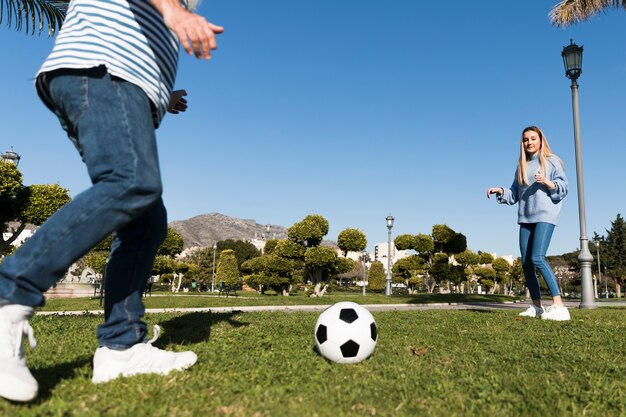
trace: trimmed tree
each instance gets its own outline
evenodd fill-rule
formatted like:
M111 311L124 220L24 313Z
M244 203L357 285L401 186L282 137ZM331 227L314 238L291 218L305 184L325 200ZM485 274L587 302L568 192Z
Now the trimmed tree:
M340 232L338 236L337 243L339 247L342 252L344 257L346 257L348 252L360 252L364 250L367 245L367 241L366 237L364 233L358 229L351 228L347 228Z
M228 249L220 252L220 259L217 265L216 274L216 282L223 282L227 286L234 286L240 284L240 276L236 258L233 249Z
M422 286L424 281L421 275L423 275L426 269L425 261L419 255L413 255L406 258L400 259L392 266L392 271L394 276L402 278L407 286L409 294L414 294Z
M381 261L375 261L371 263L370 268L368 274L368 285L369 289L376 292L380 292L384 290L386 285L386 276L384 266Z
M11 233L7 240L0 234L0 255L4 254L25 228L28 223L37 226L42 224L53 214L64 205L70 201L68 190L61 187L57 184L50 184L23 186L22 181L22 175L14 164L0 161L0 224L4 233ZM8 222L17 222L18 226L9 230Z

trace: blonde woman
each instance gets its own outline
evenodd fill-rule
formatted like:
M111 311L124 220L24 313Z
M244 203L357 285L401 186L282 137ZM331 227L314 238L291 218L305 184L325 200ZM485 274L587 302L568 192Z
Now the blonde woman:
M549 320L565 321L570 319L570 315L561 298L561 293L554 274L545 257L555 227L558 223L562 202L568 191L568 184L563 165L560 159L553 154L543 132L536 125L523 129L520 147L520 156L514 180L510 188L498 187L488 189L487 198L496 193L498 203L510 205L518 203L518 222L520 226L519 241L523 269L527 287L531 295L532 303L520 316L529 317L538 317ZM542 308L540 287L536 269L540 271L545 280L554 303L546 309Z

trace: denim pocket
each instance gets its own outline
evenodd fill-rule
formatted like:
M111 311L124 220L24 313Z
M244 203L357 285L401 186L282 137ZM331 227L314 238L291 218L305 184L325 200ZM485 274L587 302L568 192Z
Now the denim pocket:
M63 128L67 133L79 152L82 154L79 144L77 140L76 127L80 119L88 109L89 105L88 92L89 94L89 76L85 71L67 70L59 70L61 71L51 73L47 78L48 89L52 103L54 112L57 116Z

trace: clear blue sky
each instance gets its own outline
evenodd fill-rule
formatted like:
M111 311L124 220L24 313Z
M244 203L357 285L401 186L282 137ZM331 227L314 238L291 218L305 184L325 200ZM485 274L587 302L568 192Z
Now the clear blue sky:
M549 253L556 254L578 249L579 231L570 83L565 77L560 52L570 39L585 47L580 88L581 129L589 237L609 227L612 219L626 207L624 160L626 153L626 43L622 37L626 14L618 9L568 29L552 28L546 15L557 0L524 2L480 1L439 2L350 0L285 1L205 0L199 11L211 21L227 28L210 63L181 55L177 87L188 89L190 107L186 114L167 116L158 134L169 220L183 220L209 211L288 227L311 212L321 214L330 221L330 240L346 227L361 228L367 235L369 249L388 238L384 218L391 213L396 220L392 235L430 233L433 224L444 223L467 236L469 249L518 256L516 207L501 206L486 198L486 188L512 183L522 127L533 124L543 128L555 153L564 160L571 186ZM23 157L20 166L27 183L60 183L75 195L89 185L86 170L52 114L38 100L31 80L52 46L53 39L29 35L2 27L0 31L2 99L0 103L0 151L13 147Z

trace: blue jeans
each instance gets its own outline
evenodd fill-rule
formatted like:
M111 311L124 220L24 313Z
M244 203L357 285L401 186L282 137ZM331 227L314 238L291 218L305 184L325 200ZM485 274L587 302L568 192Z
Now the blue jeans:
M100 345L122 350L146 339L146 325L142 320L145 311L141 297L151 271L157 249L167 234L166 212L161 197L162 188L155 135L149 99L140 88L130 83L110 77L104 66L85 70L59 70L44 75L55 113L75 145L85 163L93 185L78 195L46 221L30 239L0 265L0 298L24 305L36 307L44 304L43 293L63 277L70 265L84 255L104 238L115 231L115 235L106 269L105 292L105 322L98 327L97 333Z
M550 292L553 297L561 295L555 276L545 257L555 226L556 225L540 222L531 224L520 224L519 240L521 253L522 265L527 287L531 295L532 301L537 301L541 299L540 287L536 269L540 271L545 280Z

